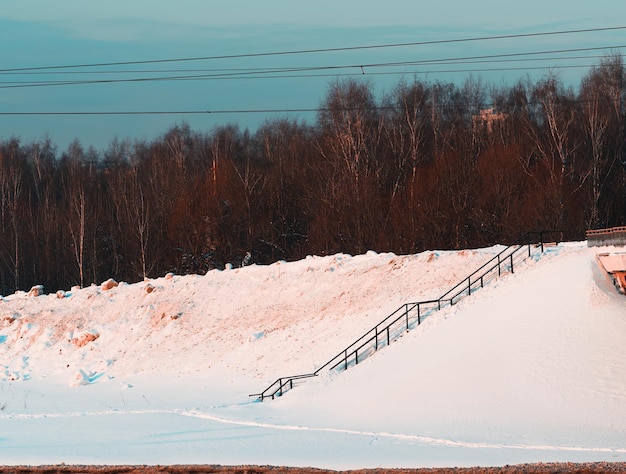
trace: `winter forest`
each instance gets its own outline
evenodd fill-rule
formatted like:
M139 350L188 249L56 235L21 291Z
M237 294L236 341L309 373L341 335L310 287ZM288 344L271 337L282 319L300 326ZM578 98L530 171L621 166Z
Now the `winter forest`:
M114 279L132 282L166 273L202 273L214 268L299 259L307 255L358 254L371 249L406 254L431 249L457 249L513 242L524 232L543 229L563 231L563 239L581 240L586 229L626 224L626 76L621 55L608 55L585 73L577 87L566 87L557 73L549 73L536 81L521 79L513 85L494 85L472 77L462 84L403 78L392 90L379 94L367 79L341 79L330 84L313 124L286 118L270 119L252 133L232 123L200 133L182 122L153 140L115 140L102 152L75 141L61 153L48 138L27 144L14 137L0 140L0 293L5 294L42 284L47 292Z

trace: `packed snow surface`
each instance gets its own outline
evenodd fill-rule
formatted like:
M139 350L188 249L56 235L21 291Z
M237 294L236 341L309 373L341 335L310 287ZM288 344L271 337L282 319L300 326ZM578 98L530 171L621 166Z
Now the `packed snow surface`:
M478 250L425 252L414 255L375 254L311 257L295 262L209 272L202 276L168 276L135 284L105 284L40 296L41 288L6 296L0 302L0 464L259 464L333 468L501 465L528 462L577 461L626 461L626 297L617 293L596 263L596 253L617 250L611 247L589 249L584 242L550 246L457 304L430 315L402 338L346 372L323 372L276 399L262 402L248 395L260 392L278 377L312 372L404 303L436 298L503 249L499 246Z

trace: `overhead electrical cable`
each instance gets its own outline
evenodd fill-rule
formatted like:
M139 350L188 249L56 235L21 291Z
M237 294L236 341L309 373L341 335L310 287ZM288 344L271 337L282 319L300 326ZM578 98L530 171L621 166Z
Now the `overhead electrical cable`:
M199 61L277 56L295 55L376 49L405 47L470 42L549 36L625 30L626 26L610 27L579 29L528 33L459 38L455 39L433 40L425 41L344 47L311 49L284 51L237 54L193 57L145 60L91 63L62 65L0 69L0 72L9 72L79 68L130 65Z
M314 108L299 108L271 109L241 109L193 110L148 111L104 111L98 112L88 111L84 112L78 111L50 111L28 112L4 112L0 111L0 116L16 116L20 115L29 116L43 116L48 115L71 116L112 115L190 115L227 114L285 113L293 113L316 112L322 109Z
M241 109L224 109L182 110L155 110L133 111L42 111L22 112L0 111L0 116L127 116L150 115L212 115L235 114L261 114L284 113L307 113L330 112L344 112L368 110L392 110L398 108L393 105L380 105L369 107L341 107L327 108L323 107L277 108ZM575 99L570 101L573 103L589 103L593 100L581 99ZM468 106L476 108L485 107L484 103L467 104ZM600 99L599 102L613 103L612 99ZM435 108L444 108L446 104L440 104Z
M31 76L52 75L56 76L63 75L93 75L100 74L104 75L115 74L131 74L188 73L215 72L239 72L262 71L276 71L277 67L235 68L230 68L222 67L220 68L204 68L182 69L178 68L172 69L141 69L137 70L133 69L120 69L97 71L41 71L19 72L0 72L0 76ZM592 55L545 57L536 58L498 59L488 59L493 56L481 56L486 59L474 59L471 57L467 57L443 59L421 60L418 62L427 63L430 61L435 61L439 64L444 64L448 62L451 64L484 63L498 63L517 62L540 61L551 61L585 59L600 59L605 57L605 55ZM619 48L619 45L605 48L596 48L598 49ZM554 50L546 53L556 53L563 50ZM367 64L362 67L369 67Z
M247 68L243 71L237 68L234 72L227 70L216 71L210 74L186 75L127 78L114 78L52 81L14 81L0 82L0 89L76 85L164 81L236 78L244 78L257 79L263 76L274 78L317 77L313 72L347 69L355 69L364 74L364 68L371 69L385 67L402 67L441 64L452 64L473 61L479 62L488 60L499 61L503 63L526 56L537 56L551 54L558 54L604 50L614 50L626 48L626 45L613 45L609 46L537 51L447 58L356 64L346 65L312 66L276 68ZM526 58L522 60L550 60L555 58ZM298 73L300 74L286 76L287 73ZM485 69L485 71L494 71L499 69ZM514 70L509 67L502 70ZM533 69L532 67L518 69Z
M145 82L178 80L185 81L214 80L249 80L290 79L313 78L332 78L351 77L367 75L368 76L397 76L460 73L495 72L516 71L546 70L546 66L522 66L512 67L495 67L452 69L432 69L416 70L388 71L369 71L365 72L365 69L354 72L337 73L295 74L284 74L269 76L223 77L188 76L174 79L172 78L153 78L118 80L108 80L85 82L56 82L34 83L15 85L7 84L9 85L0 85L0 89L31 87L39 87L73 85L79 85L103 83L132 82ZM578 64L576 65L558 65L548 67L552 70L590 68L594 66L593 64Z
M276 67L236 68L230 68L222 67L220 68L204 68L182 69L178 68L172 69L142 69L138 70L128 69L120 69L97 71L53 71L11 72L0 73L0 76L59 75L73 75L120 74L151 73L155 74L162 73L189 73L212 72L239 72L262 71L273 71L277 69ZM451 58L447 59L419 60L419 62L424 62L435 61L440 64L448 62L452 64L475 63L489 63L493 62L498 63L513 62L536 61L551 61L581 59L602 59L605 55L594 55L566 56L535 58L503 59L472 59L472 57ZM555 53L562 50L554 50L547 53ZM481 57L488 58L493 57L490 55ZM613 46L607 48L617 48L620 46ZM369 67L367 64L363 67ZM599 49L607 49L605 48L596 48Z
M0 69L0 76L53 75L63 76L57 80L16 80L0 82L0 89L58 86L71 86L91 84L142 83L157 81L177 81L267 79L290 78L340 77L370 75L417 75L441 73L482 72L547 69L545 66L511 66L520 62L569 61L602 57L594 55L569 54L605 50L622 50L626 45L618 45L494 54L397 61L309 66L273 67L224 67L183 69L177 68L157 69L121 69L125 66L207 60L250 58L402 47L530 37L624 30L626 26L544 32L415 42L347 47L199 57L83 64L21 68ZM320 112L325 109L305 107L294 108L228 109L204 110L53 111L0 111L0 116L50 116L163 115L255 114ZM593 65L571 64L556 64L548 68L555 69L593 67ZM117 70L94 70L90 68L116 67ZM111 75L129 75L146 74L139 77L117 77ZM503 66L477 67L482 64ZM440 66L453 66L445 70ZM88 74L91 78L79 78ZM374 107L381 110L386 107Z

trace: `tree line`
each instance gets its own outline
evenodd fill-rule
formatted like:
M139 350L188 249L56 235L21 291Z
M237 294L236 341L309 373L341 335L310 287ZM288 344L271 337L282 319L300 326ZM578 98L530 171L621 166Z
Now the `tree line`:
M204 132L192 131L186 123L174 126L153 140L115 140L101 153L74 140L62 154L48 138L25 144L15 137L0 142L0 291L3 295L41 283L49 291L100 282L109 278L131 282L168 273L201 273L228 265L261 264L340 252L357 254L370 250L413 253L428 249L455 249L514 242L523 232L544 229L560 229L566 239L584 239L585 229L621 225L626 222L625 73L621 55L605 56L584 75L577 90L565 86L557 74L549 74L535 82L525 78L510 86L495 86L472 77L459 86L448 82L402 79L394 89L376 97L373 85L366 80L345 79L330 83L313 125L287 118L268 120L253 133L232 123Z

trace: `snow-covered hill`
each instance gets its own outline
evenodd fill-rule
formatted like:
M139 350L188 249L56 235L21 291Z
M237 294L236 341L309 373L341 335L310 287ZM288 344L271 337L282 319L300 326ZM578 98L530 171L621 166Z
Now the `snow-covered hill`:
M370 253L359 256L308 257L302 261L211 272L203 276L168 276L136 284L102 285L39 297L23 293L4 297L0 303L0 464L81 463L159 463L266 464L339 468L492 465L544 461L626 461L626 298L615 291L600 272L594 258L599 249L589 249L583 242L549 247L544 255L459 303L432 316L393 345L344 374L326 373L274 401L258 402L247 394L258 392L279 376L310 372L405 302L437 298L502 248L428 253L406 256Z

